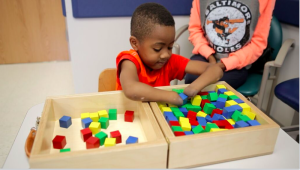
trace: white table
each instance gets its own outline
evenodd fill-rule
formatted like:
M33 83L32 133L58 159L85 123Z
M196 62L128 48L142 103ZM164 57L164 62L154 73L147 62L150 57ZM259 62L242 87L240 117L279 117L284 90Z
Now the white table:
M199 167L197 169L251 169L286 169L290 168L295 169L299 169L299 144L295 141L286 133L280 129L278 137L273 154L245 159L228 162L211 165ZM40 116L44 106L44 102L33 107L28 111L26 116L23 122L16 138L8 156L3 167L3 168L8 169L12 168L21 169L29 169L29 164L28 159L26 156L24 148L25 142L31 128L31 127L35 126L36 117Z

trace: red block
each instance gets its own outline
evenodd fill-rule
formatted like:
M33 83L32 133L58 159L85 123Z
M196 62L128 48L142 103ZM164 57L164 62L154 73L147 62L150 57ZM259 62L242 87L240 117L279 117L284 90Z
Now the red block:
M189 121L192 126L196 126L200 124L199 123L197 120L193 120L189 119Z
M126 111L124 115L124 118L125 122L133 122L134 118L134 111Z
M186 134L183 132L176 131L174 132L175 136L184 136Z
M177 121L169 121L169 125L172 126L180 126L179 122Z
M203 109L205 104L208 103L209 103L211 102L207 99L203 99L201 103L201 108Z
M120 132L119 131L119 130L115 131L110 132L110 133L111 138L116 138L116 144L121 143L122 143L122 137Z
M86 129L82 129L81 132L81 138L82 138L85 143L86 141L86 140L90 138L92 135L92 131L88 128L84 128Z
M215 113L218 114L222 115L223 111L219 109L213 109L211 116L212 118Z
M93 137L91 137L86 140L86 148L89 149L95 148L99 148L100 144L100 142L99 138L95 137L91 136Z
M187 115L187 119L188 118L192 120L196 120L196 117L197 113L193 111L188 111Z
M56 135L54 139L52 141L54 150L55 149L63 149L64 148L66 144L66 140L65 136Z
M207 92L199 92L198 95L202 96L210 94Z
M211 123L215 123L218 127L228 129L233 129L234 127L226 120L215 120Z

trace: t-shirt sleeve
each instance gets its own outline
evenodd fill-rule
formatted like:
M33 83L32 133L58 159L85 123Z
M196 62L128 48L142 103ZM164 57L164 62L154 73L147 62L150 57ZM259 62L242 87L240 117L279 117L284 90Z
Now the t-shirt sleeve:
M185 74L185 69L189 61L189 59L182 56L176 54L172 54L171 58L170 59L170 66L171 70L169 70L172 75L170 76L172 81L174 79L182 80L184 78Z
M137 59L134 57L130 55L124 55L122 56L121 56L116 59L117 71L117 76L118 80L120 78L119 75L120 77L121 65L122 61L127 60L128 60L132 61L135 65L136 66L138 73L140 69L140 65Z

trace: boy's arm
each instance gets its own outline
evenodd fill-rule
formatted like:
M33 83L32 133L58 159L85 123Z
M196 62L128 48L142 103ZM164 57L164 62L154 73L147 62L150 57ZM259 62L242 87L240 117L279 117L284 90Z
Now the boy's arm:
M192 97L196 95L202 89L208 85L209 85L218 81L223 75L224 70L226 69L223 63L212 64L200 61L190 60L187 65L185 71L187 73L196 75L200 75L197 79L188 86L185 88L184 93L189 96Z
M140 101L147 101L164 102L177 105L182 105L183 102L179 95L175 92L171 91L160 90L146 84L139 82L139 80L136 67L134 63L128 60L124 60L121 64L120 73L120 80L122 87L123 91L127 97L133 100Z

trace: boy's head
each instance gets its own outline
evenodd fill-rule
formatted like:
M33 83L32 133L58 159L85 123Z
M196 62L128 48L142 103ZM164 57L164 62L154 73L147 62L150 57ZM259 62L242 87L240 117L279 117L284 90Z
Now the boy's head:
M133 49L137 51L145 65L152 69L159 69L167 62L170 57L172 53L172 47L174 42L175 34L175 29L174 27L175 23L173 18L169 11L166 8L159 4L153 3L146 3L141 5L135 10L131 19L131 33L130 42Z

